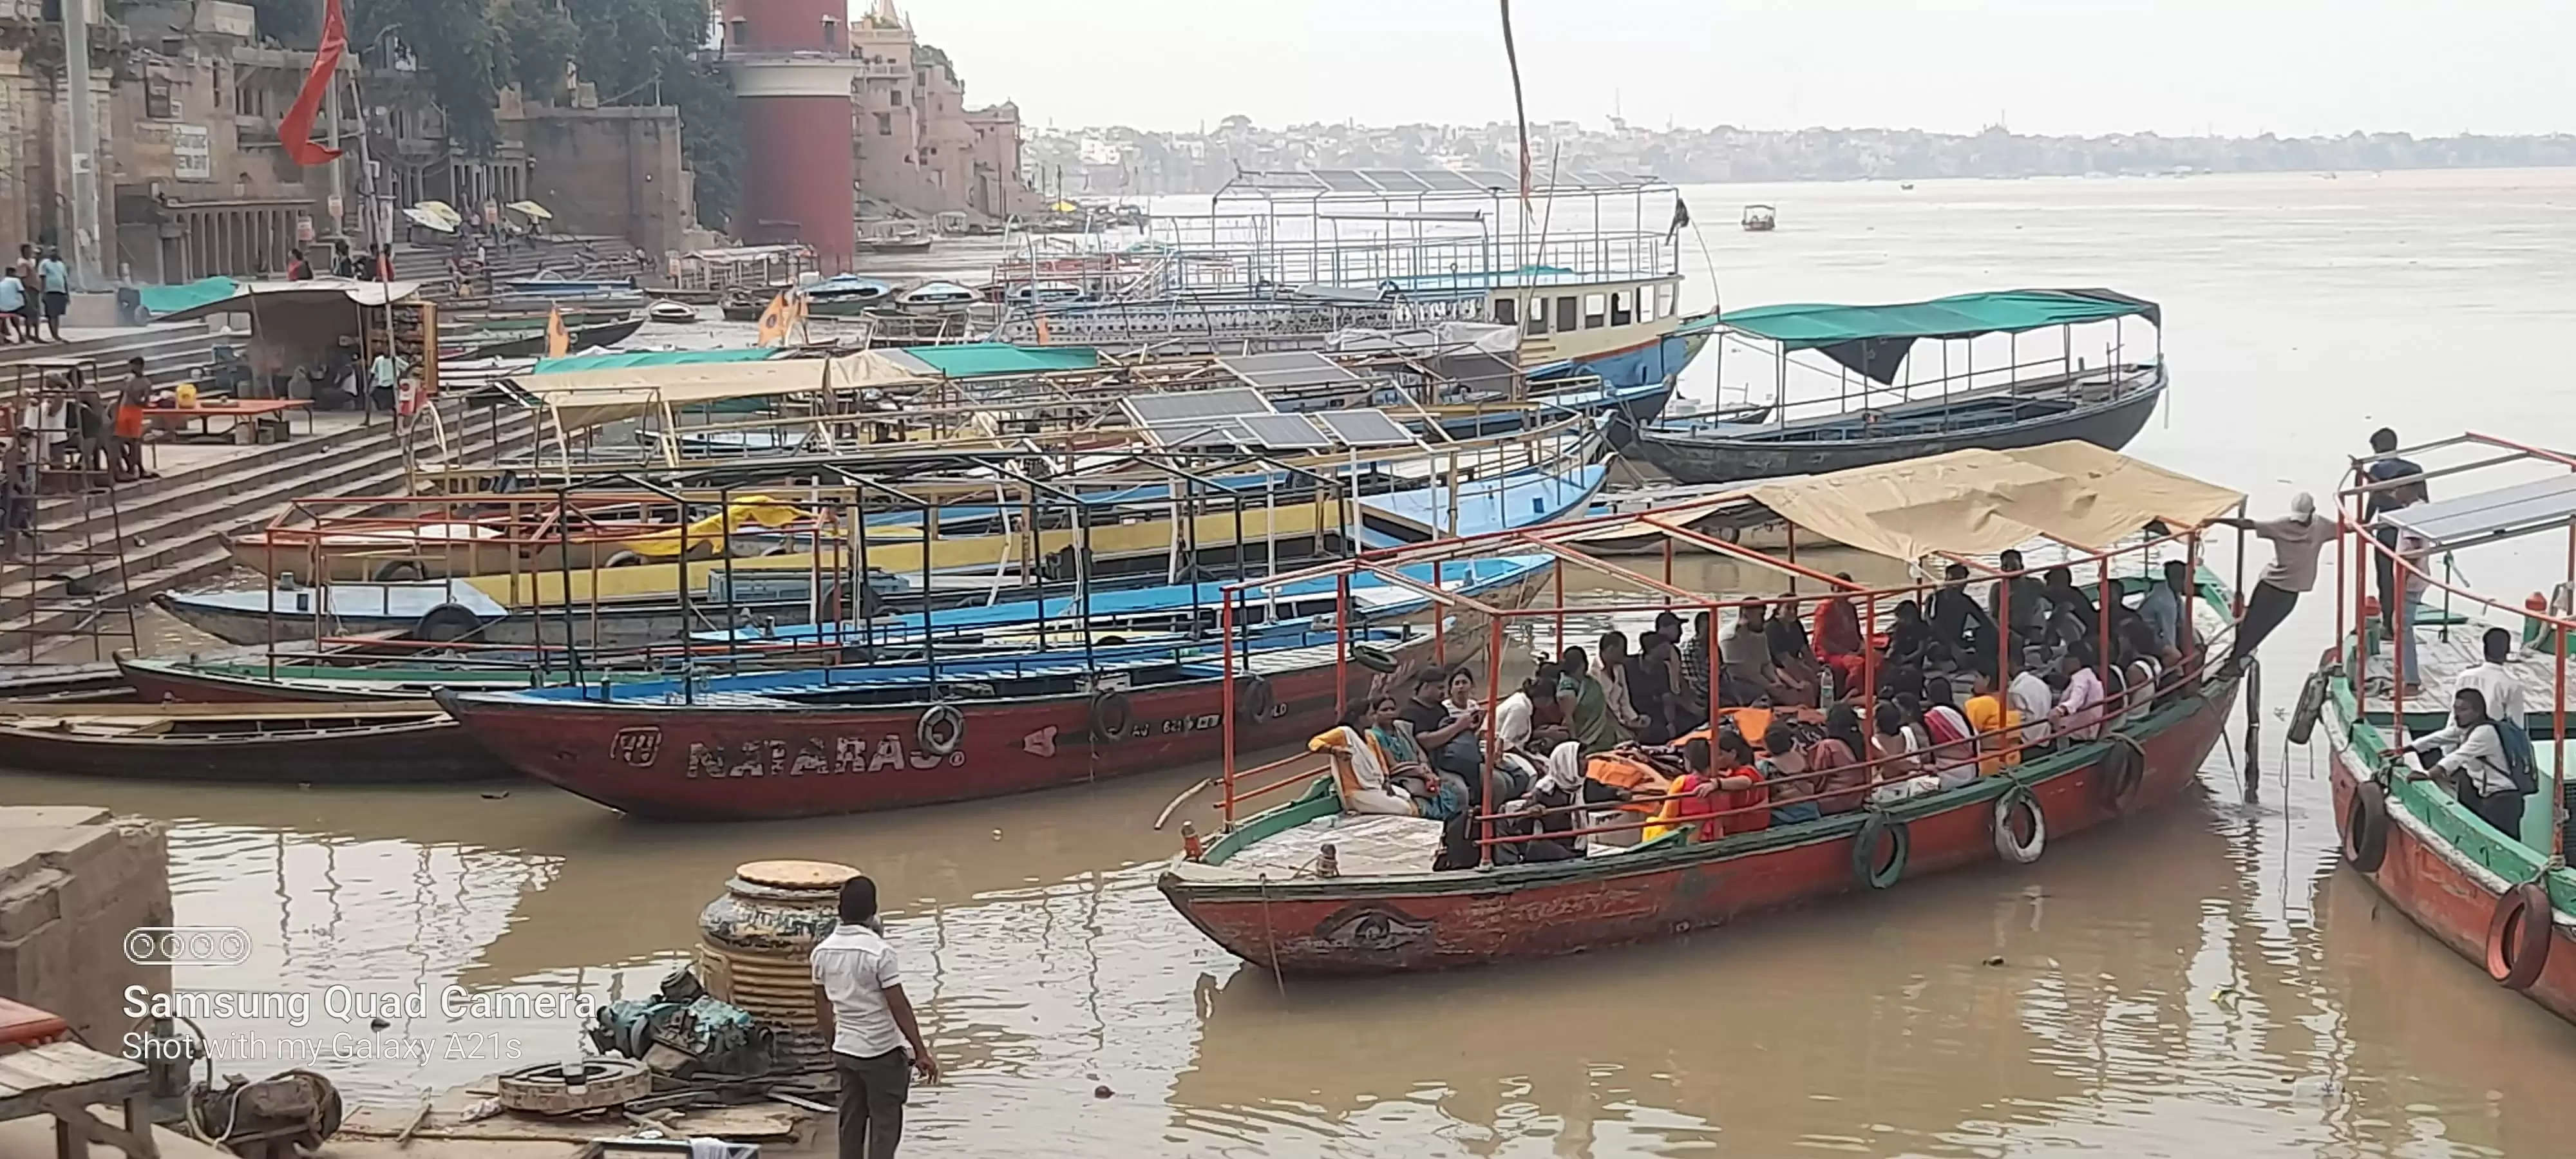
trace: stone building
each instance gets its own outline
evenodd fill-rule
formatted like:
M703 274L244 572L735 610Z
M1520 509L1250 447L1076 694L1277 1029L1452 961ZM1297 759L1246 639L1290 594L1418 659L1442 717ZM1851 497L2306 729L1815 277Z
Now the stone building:
M1020 120L1015 104L974 110L965 105L963 84L946 52L922 43L891 0L876 0L870 10L849 25L849 49L859 64L855 86L854 154L859 192L923 215L963 209L998 218L1035 211L1038 199L1020 172Z

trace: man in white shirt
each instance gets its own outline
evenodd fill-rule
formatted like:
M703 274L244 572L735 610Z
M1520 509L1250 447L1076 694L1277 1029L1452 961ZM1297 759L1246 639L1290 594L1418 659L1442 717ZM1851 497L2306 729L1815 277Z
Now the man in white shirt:
M2513 722L2528 728L2529 722L2523 684L2506 663L2510 658L2513 636L2508 630L2499 627L2487 629L2482 639L2484 661L2461 672L2453 692L2463 688L2475 688L2480 694L2489 719Z
M2023 743L2035 749L2048 743L2052 732L2051 719L2052 697L2049 683L2041 674L2045 655L2035 648L2024 650L2024 663L2015 673L2007 687L2010 708L2022 723Z
M819 1027L829 1037L840 1084L838 1108L838 1159L891 1159L899 1145L910 1070L935 1083L940 1074L922 1041L914 1012L902 988L895 954L876 928L877 890L871 878L854 876L841 887L838 909L839 924L810 954Z
M2414 742L2408 749L2426 775L2438 770L2451 775L2454 790L2463 805L2506 837L2520 841L2524 792L2513 782L2500 737L2486 711L2485 700L2476 688L2462 687L2455 696L2451 724Z

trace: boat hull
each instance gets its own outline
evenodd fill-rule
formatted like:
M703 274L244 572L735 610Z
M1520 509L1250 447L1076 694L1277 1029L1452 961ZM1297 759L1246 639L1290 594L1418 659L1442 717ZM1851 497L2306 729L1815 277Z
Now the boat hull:
M765 624L798 626L812 620L811 600L740 601L733 605L737 622L727 625L722 602L696 604L684 613L676 602L637 607L555 608L478 617L478 626L462 635L423 634L424 617L346 613L322 615L281 613L272 617L253 608L239 609L161 596L155 602L178 619L230 643L249 646L314 640L317 627L323 637L462 638L494 645L619 648L665 644L694 633Z
M346 785L428 783L505 779L514 774L451 719L389 729L301 735L291 738L193 739L181 741L69 739L23 728L0 728L9 768L28 772L127 779Z
M440 701L493 753L519 771L620 811L657 819L703 821L770 819L850 813L997 796L1215 760L1224 753L1226 700L1223 678L1211 677L1129 690L1126 727L1106 732L1096 725L1091 692L959 703L965 723L953 752L936 755L919 742L927 703L842 709L441 696ZM1306 740L1332 724L1343 695L1365 696L1375 672L1353 661L1336 684L1336 665L1328 662L1268 676L1273 704L1266 713L1236 719L1236 751L1253 752ZM1435 657L1457 664L1482 657L1486 620L1480 613L1452 612L1445 640L1425 632L1394 651L1398 662ZM1545 571L1477 596L1491 606L1519 606L1536 593Z
M1677 480L1689 483L1721 483L1821 473L1878 465L1966 449L2009 450L2079 439L2114 451L2123 447L2143 428L2164 394L2165 380L2160 368L2152 385L2107 403L2087 406L2040 421L1885 439L1791 440L1735 438L1635 427L1622 453L1643 460Z
M1168 900L1193 925L1240 958L1285 972L1341 974L1428 970L1558 955L1661 938L1860 889L1854 866L1854 841L1867 813L1852 813L1729 849L1724 844L1676 846L1670 851L1540 865L1376 879L1205 882L1167 872L1159 883ZM2010 782L1992 777L1963 790L1887 807L1886 814L1907 824L1911 843L1907 878L1997 859L1991 814ZM2236 694L2231 682L2169 705L2137 731L2146 758L2143 779L2129 810L2153 807L2185 793L2218 738ZM2027 782L2045 815L2048 843L2117 818L2102 786L2104 746Z
M308 702L354 703L423 699L432 688L388 679L380 689L347 686L352 682L274 682L257 675L191 668L173 663L133 660L120 655L116 662L125 684L141 703L279 703ZM530 687L535 683L533 676L523 675L500 680L459 675L459 689ZM309 657L281 657L280 666L290 671L310 671Z
M2516 884L2482 866L2392 799L2383 858L2376 871L2363 871L2346 859L2342 870L2362 875L2396 909L2480 971L2486 969L2488 928L2505 890ZM2565 1021L2576 1022L2576 933L2565 918L2554 919L2545 968L2524 995ZM2330 778L2338 835L2350 842L2352 794L2370 775L2349 745L2333 743ZM2320 727L2334 728L2331 718Z

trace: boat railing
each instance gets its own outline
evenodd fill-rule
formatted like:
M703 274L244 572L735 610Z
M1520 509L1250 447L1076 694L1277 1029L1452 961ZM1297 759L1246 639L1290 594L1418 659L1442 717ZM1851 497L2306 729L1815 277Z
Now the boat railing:
M1917 363L1928 361L1919 342L1900 366L1901 379L1882 383L1832 359L1818 361L1794 357L1803 351L1783 351L1768 339L1749 338L1733 331L1721 331L1720 367L1723 376L1724 348L1737 345L1754 351L1769 362L1774 400L1769 425L1947 399L2033 393L2098 384L2106 389L2099 401L2112 401L2156 385L2162 362L2161 347L2132 349L2116 334L2097 351L2077 352L2070 332L2055 352L2024 359L2016 336L2000 364L1978 365L1973 341L1939 340L1938 373L1917 374ZM1832 393L1808 394L1803 387L1819 379L1831 379ZM1961 348L1954 365L1952 346Z
M1717 792L1758 793L1763 799L1745 805L1668 818L1649 815L1586 826L1512 834L1489 832L1501 824L1569 814L1580 815L1695 799L1697 791L1631 796L1617 802L1581 802L1509 812L1479 813L1475 820L1489 829L1477 842L1486 849L1541 840L1635 832L1654 827L1687 829L1740 816L1766 814L1783 804L1853 802L1824 814L1867 811L1870 793L1948 769L1978 768L1978 780L2014 777L2010 769L2060 754L2059 731L2089 731L2098 735L2076 738L2079 743L2137 744L2138 740L2120 727L2150 718L2181 697L2198 695L2208 676L2221 665L2215 645L2231 640L2235 623L2196 641L2197 647L2181 667L2160 675L2159 685L2132 703L2133 690L2105 694L2097 709L2062 723L2052 715L2042 739L2032 740L2031 721L1973 733L1967 738L1885 757L1865 757L1852 764L1763 778L1749 789ZM1825 790L1828 780L1865 771L1871 775L1864 783ZM1783 785L1800 787L1800 796L1776 800L1772 790ZM1758 747L1762 738L1746 737ZM1872 727L1864 714L1863 730Z
M1432 663L1446 663L1450 636L1445 627L1451 612L1471 612L1483 617L1482 648L1485 687L1500 696L1505 632L1511 623L1553 618L1558 656L1564 654L1567 615L1595 616L1704 612L1714 632L1720 611L1791 606L1832 598L1858 605L1855 618L1866 634L1885 631L1894 621L1896 608L1968 579L1927 581L1876 590L1797 564L1794 535L1783 559L1673 524L1653 523L1666 537L1663 577L1610 563L1580 549L1578 536L1591 524L1624 527L1640 517L1614 515L1574 521L1543 530L1517 529L1440 541L1416 552L1397 550L1366 553L1351 562L1311 568L1282 579L1338 574L1337 609L1348 611L1351 574L1365 571L1419 593L1435 605ZM2205 604L2212 591L2201 579L2201 528L2142 535L2137 541L2008 570L1974 557L1937 553L1933 557L1990 581L2041 579L2051 570L2089 564L2096 637L2085 651L2105 691L2126 681L2112 670L2122 665L2112 631L2122 586L2114 576L2114 562L2132 556L2152 575L2152 561L2179 548L2194 580L2193 599ZM1508 608L1404 576L1389 562L1399 558L1444 561L1518 550L1557 555L1553 599ZM1690 591L1675 584L1673 545L1678 542L1787 575L1794 591L1787 597L1740 596L1728 598ZM1235 665L1231 647L1224 649L1226 724L1221 812L1230 831L1246 798L1281 790L1278 781L1241 794L1234 722ZM1985 658L1971 658L1977 669L1990 671L1999 690L2021 664L2018 650L2030 644L2002 626L2012 624L2010 583L2002 583L1999 606L1988 609L1996 649L1988 670ZM1646 590L1649 600L1566 603L1564 573L1568 566L1582 566ZM1857 701L1864 711L1876 704L1879 681L1888 664L1877 636L1864 637ZM2205 636L2192 627L2193 650L2184 672L2198 676L2217 643L2228 639L2244 613L2241 593L2227 605L2228 626ZM1723 659L1714 645L1708 649L1708 721L1720 719ZM1338 651L1335 668L1336 718L1348 719L1350 649L1346 643ZM1220 606L1220 637L1232 634L1241 591L1230 585ZM1485 730L1486 801L1494 801L1490 777L1501 756L1497 735ZM1480 817L1488 859L1503 815ZM1255 766L1256 773L1294 766L1306 753ZM1793 593L1802 580L1831 594L1807 598ZM1980 762L1997 756L1980 742L1973 751ZM2076 550L2044 540L2039 546L2063 553ZM2241 531L2237 591L2242 592Z
M2401 605L2390 611L2391 680L2388 701L2390 735L2402 741L2408 716L2405 672L2417 647L2413 591L2440 592L2445 624L2457 601L2508 616L2518 616L2547 640L2552 664L2550 724L2553 753L2547 776L2551 800L2559 799L2567 756L2570 637L2576 633L2576 613L2562 612L2545 599L2534 598L2516 605L2472 589L2447 565L2438 576L2426 565L2435 554L2449 557L2460 547L2499 543L2526 535L2564 529L2566 546L2561 585L2576 588L2576 507L2558 495L2524 498L2520 503L2499 501L2484 518L2491 520L2470 543L2432 543L2416 558L2378 538L2375 527L2354 510L2376 495L2435 479L2452 478L2500 467L2525 466L2576 472L2576 457L2495 436L2473 433L2388 452L2391 457L2428 456L2428 452L2466 450L2483 457L2384 480L2369 480L2364 468L2380 456L2354 460L2349 483L2338 490L2337 568L2336 605L2336 656L2349 658L2354 730L2370 729L2370 682L2361 669L2376 648L2370 645L2370 624L2380 611L2372 585L2380 566L2389 568ZM2566 825L2552 825L2551 866L2565 864Z

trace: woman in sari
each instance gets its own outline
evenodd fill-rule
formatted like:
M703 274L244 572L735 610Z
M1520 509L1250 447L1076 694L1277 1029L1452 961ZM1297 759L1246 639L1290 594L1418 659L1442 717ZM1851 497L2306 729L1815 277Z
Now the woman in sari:
M1395 695L1381 692L1370 697L1364 738L1376 754L1391 783L1404 787L1418 802L1422 817L1444 821L1459 815L1466 807L1468 795L1463 779L1434 769L1399 714L1400 706Z
M1734 731L1721 731L1714 749L1705 737L1693 736L1683 746L1685 762L1691 770L1671 785L1672 799L1665 801L1654 823L1645 828L1644 839L1650 841L1681 828L1692 827L1691 841L1712 841L1723 835L1768 827L1768 812L1758 807L1768 802L1750 744Z
M1862 807L1874 771L1862 766L1870 747L1863 734L1858 711L1849 704L1837 704L1826 713L1825 736L1809 748L1809 771L1820 774L1817 780L1818 807L1824 815L1849 811Z

